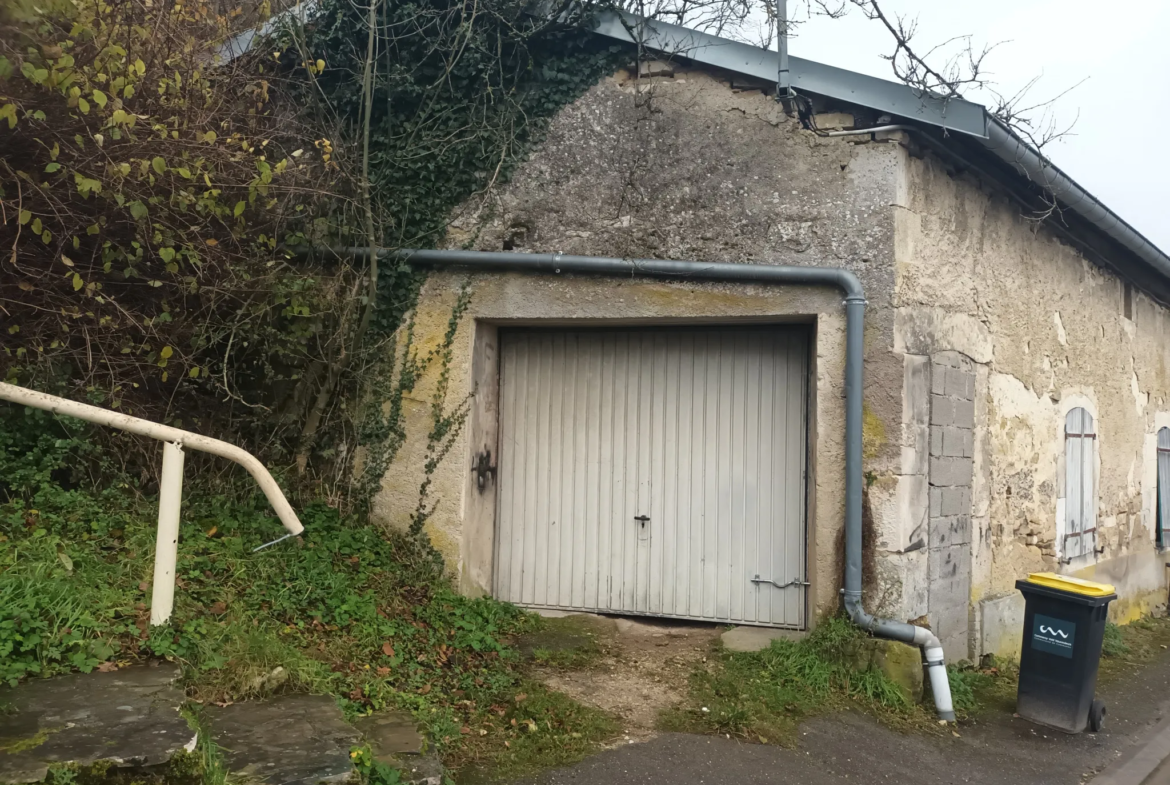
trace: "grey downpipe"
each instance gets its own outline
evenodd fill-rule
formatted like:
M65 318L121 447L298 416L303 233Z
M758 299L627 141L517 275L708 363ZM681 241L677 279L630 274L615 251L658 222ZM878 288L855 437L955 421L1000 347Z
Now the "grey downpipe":
M862 608L862 418L865 294L860 281L849 269L662 260L639 260L543 253L488 252L447 250L405 250L379 250L379 258L390 258L423 268L465 267L473 270L589 274L622 277L644 276L672 280L706 280L774 284L827 285L844 290L846 311L845 552L844 606L853 623L874 635L922 647L940 720L951 721L955 719L941 644L930 630L897 621L875 618ZM334 251L341 256L364 258L369 252L364 247Z

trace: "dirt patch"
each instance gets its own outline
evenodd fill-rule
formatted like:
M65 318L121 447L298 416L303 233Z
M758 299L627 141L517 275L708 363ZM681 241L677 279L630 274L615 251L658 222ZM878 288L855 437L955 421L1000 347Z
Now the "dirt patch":
M563 667L538 664L533 675L544 684L585 704L607 711L618 717L623 725L622 743L647 740L655 735L660 713L682 701L686 695L689 676L697 665L709 657L723 627L655 620L613 619L582 614L555 621L579 620L576 624L588 624L597 647L595 655L582 667Z

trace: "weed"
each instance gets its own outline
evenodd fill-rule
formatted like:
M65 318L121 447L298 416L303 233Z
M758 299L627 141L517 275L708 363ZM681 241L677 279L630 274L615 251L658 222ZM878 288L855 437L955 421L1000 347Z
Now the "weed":
M661 720L666 730L705 731L764 741L788 741L799 721L824 709L845 705L845 701L883 712L906 712L913 709L899 687L875 667L856 668L857 653L864 636L844 618L836 617L824 620L809 636L799 641L774 640L768 649L752 653L723 653L713 667L698 670L692 675L689 700L681 707L667 712Z
M602 743L617 734L620 726L610 714L578 703L537 683L529 681L519 685L519 690L511 699L485 706L464 729L468 740L451 760L457 768L488 775L490 779L514 779L545 768L570 765L599 750Z
M1124 636L1120 627L1112 622L1106 622L1102 647L1102 656L1107 657L1121 657L1130 653L1130 647L1126 644Z
M157 507L131 480L117 475L102 492L71 482L67 469L81 447L61 434L37 441L37 450L18 449L10 432L0 437L0 600L0 679L12 684L26 677L113 668L155 656L180 663L186 694L196 702L239 700L290 690L335 696L350 717L392 707L412 712L439 753L457 761L501 762L507 770L526 770L582 757L615 729L611 718L524 682L524 660L508 640L537 627L537 618L491 598L470 599L457 594L436 564L433 552L420 538L387 534L317 502L299 508L305 535L257 554L252 551L279 530L262 496L218 495L193 486L184 505L177 560L175 606L170 624L156 628L149 625L150 582ZM204 782L223 783L224 775L215 746L203 732L195 757ZM371 768L371 782L391 776ZM190 711L188 720L199 726L198 712ZM61 782L79 773L62 770Z

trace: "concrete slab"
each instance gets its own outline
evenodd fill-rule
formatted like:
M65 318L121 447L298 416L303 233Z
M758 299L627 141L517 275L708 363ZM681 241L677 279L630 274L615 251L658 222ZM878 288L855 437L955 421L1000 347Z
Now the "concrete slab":
M163 664L135 666L108 673L98 672L30 681L0 692L0 758L0 783L26 783L43 781L54 764L88 765L108 761L116 767L144 768L164 765L180 752L194 750L198 735L178 713L186 696L174 685L180 675L178 666Z
M377 760L401 771L403 785L442 785L445 771L438 756L428 751L425 739L411 716L405 712L387 711L356 719L353 724L362 735Z
M721 635L722 644L727 650L735 652L755 652L768 648L773 640L799 640L808 635L807 631L744 626L731 629Z
M321 782L338 783L347 781L353 773L350 752L361 740L360 733L344 721L343 713L331 696L285 695L270 700L242 702L223 707L208 707L204 712L215 743L221 750L230 774L241 779L251 779L271 785L316 785Z
M982 652L1010 659L1018 658L1022 642L1025 603L1022 596L1018 591L998 598L981 600L979 605L981 637L980 646Z

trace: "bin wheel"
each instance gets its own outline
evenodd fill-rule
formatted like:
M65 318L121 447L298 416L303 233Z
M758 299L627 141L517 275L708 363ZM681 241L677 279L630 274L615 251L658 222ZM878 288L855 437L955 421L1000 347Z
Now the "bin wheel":
M1094 699L1091 704L1088 719L1088 727L1090 731L1094 733L1098 732L1102 729L1105 717L1107 713L1105 704L1100 699Z

